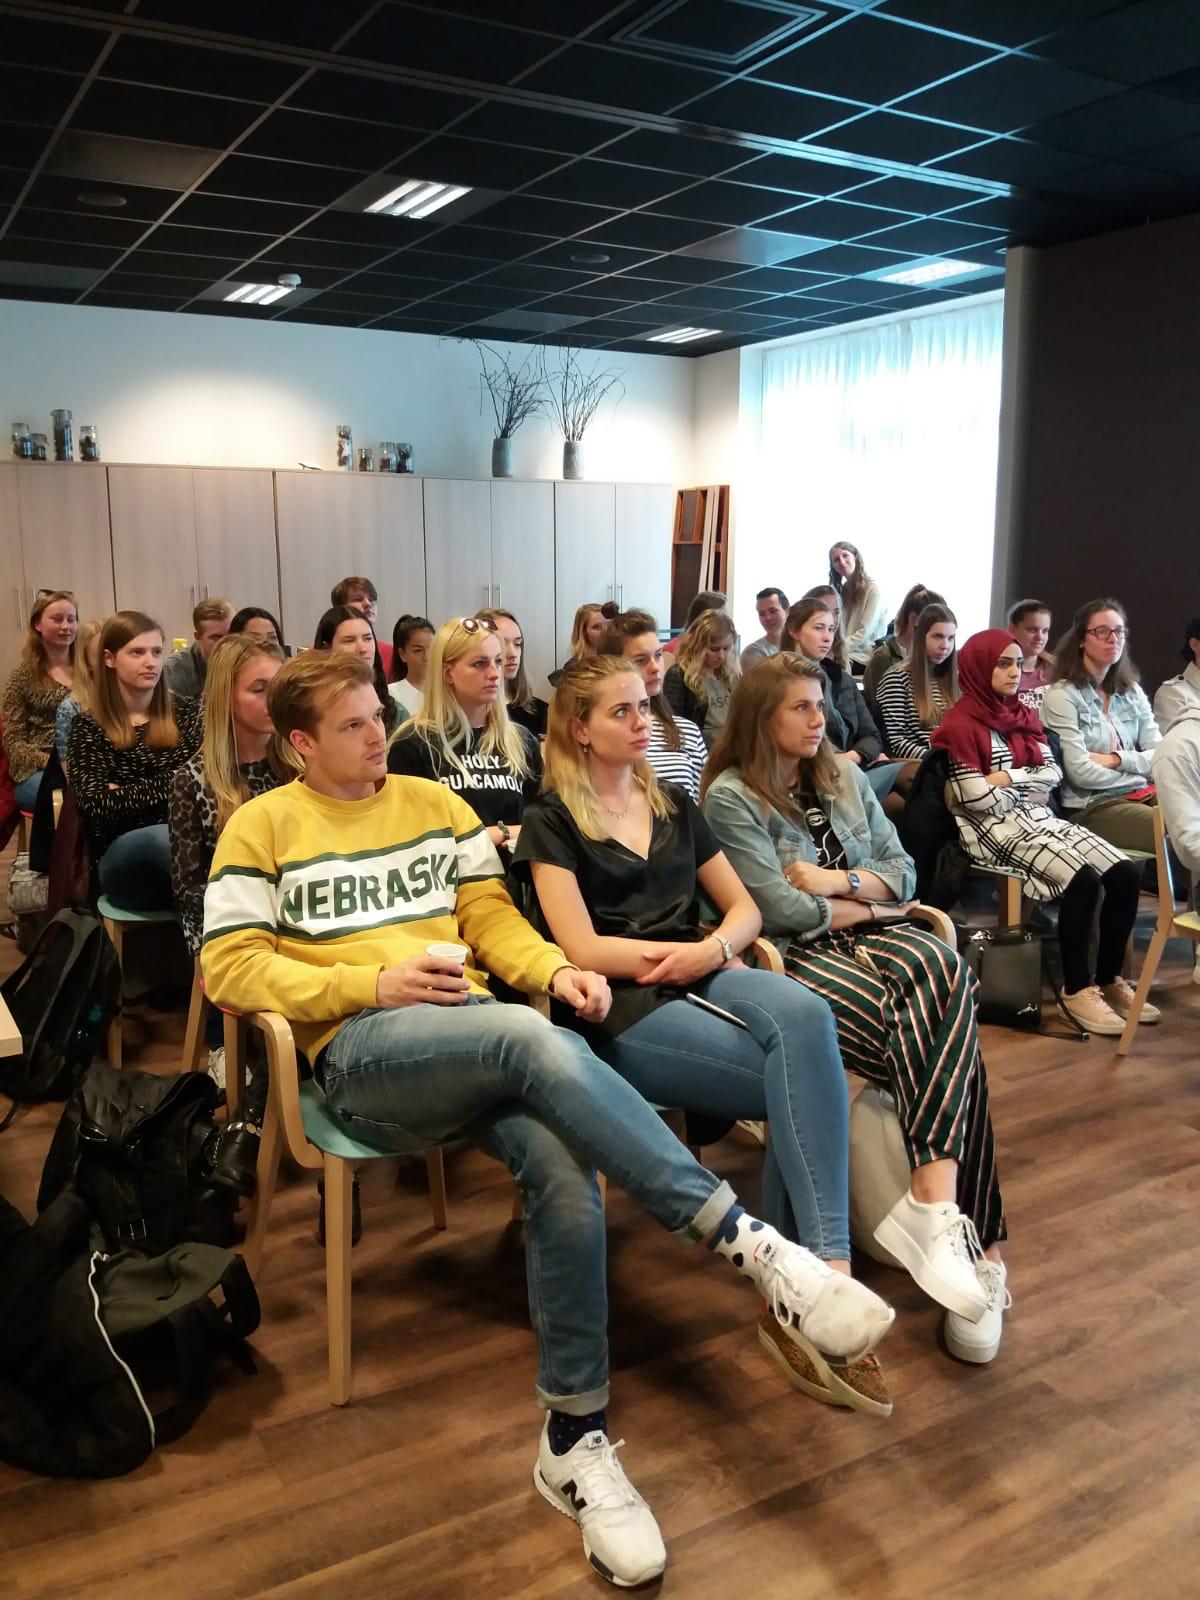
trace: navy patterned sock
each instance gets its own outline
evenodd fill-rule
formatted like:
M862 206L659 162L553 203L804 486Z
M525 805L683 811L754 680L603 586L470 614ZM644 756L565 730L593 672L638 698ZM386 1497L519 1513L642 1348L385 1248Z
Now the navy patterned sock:
M763 1274L761 1270L772 1262L782 1241L781 1237L772 1227L746 1213L743 1207L734 1203L708 1242L708 1248L730 1260L737 1270L761 1287Z
M552 1453L557 1456L564 1455L587 1434L597 1431L607 1434L607 1417L604 1409L583 1415L575 1415L552 1409L549 1413L548 1437Z

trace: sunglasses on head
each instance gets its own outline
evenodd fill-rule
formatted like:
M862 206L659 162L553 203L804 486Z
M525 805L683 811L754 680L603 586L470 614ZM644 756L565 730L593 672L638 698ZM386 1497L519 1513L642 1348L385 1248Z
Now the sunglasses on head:
M471 616L458 619L458 625L467 633L473 635L479 632L496 633L496 623L491 619Z

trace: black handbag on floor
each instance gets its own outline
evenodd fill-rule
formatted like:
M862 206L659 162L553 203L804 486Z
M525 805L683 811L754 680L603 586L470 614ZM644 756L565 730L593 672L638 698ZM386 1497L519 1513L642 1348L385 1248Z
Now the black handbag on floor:
M1046 969L1042 937L1030 927L1021 925L961 930L960 949L965 961L979 981L977 1007L979 1022L1086 1042L1091 1036L1068 1016L1073 1032L1056 1034L1042 1027L1042 1003L1044 983L1048 978L1057 1000L1061 1001L1060 989Z

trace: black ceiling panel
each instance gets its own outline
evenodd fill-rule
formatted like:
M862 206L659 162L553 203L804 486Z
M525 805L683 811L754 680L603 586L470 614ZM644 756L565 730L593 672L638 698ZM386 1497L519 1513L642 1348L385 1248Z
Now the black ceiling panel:
M1047 243L1200 208L1200 7L1144 0L817 0L815 20L790 0L350 0L90 0L79 23L60 0L44 21L6 15L0 40L0 282L11 295L271 320L442 333L488 329L490 336L643 351L653 327L701 318L721 331L679 357L940 301L1000 283L1010 243ZM409 177L472 189L455 208L412 220L357 209ZM972 283L912 292L864 274L951 253L994 269ZM309 297L267 309L212 300L214 284L275 276L299 271Z

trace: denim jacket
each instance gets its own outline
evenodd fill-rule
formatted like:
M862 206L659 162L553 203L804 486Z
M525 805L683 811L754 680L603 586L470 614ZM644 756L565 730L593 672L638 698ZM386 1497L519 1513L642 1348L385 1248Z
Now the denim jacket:
M1145 787L1150 781L1151 755L1162 738L1147 698L1139 684L1110 698L1108 719L1099 693L1090 682L1080 687L1062 679L1051 684L1042 706L1042 723L1059 735L1064 776L1061 794L1063 808L1068 814L1100 798L1119 799L1121 795ZM1090 754L1114 753L1109 718L1121 736L1120 767L1106 768L1090 760Z
M817 851L806 827L768 806L747 789L736 770L724 771L705 793L703 812L735 870L761 910L764 934L784 950L791 941L809 942L826 933L831 925L830 899L794 889L783 876L783 864L801 859L817 864ZM862 769L839 761L842 790L829 801L831 821L851 867L876 873L900 900L913 897L916 883L915 867L878 802Z

